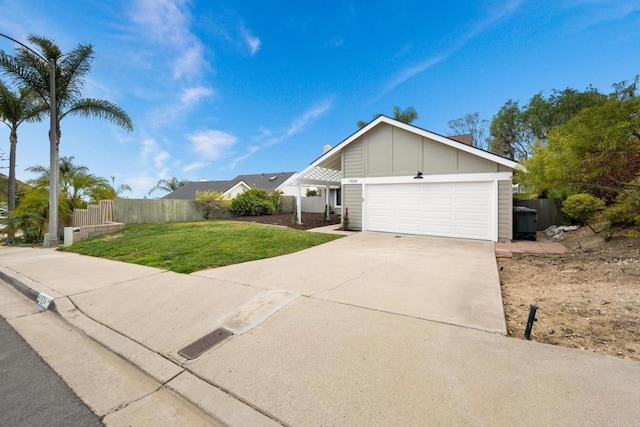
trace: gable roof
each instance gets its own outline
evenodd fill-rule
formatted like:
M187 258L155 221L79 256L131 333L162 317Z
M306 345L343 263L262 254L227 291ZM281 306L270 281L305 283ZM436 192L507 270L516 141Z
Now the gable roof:
M441 135L404 123L383 115L379 115L376 119L357 131L315 160L303 171L300 174L301 177L315 167L340 170L340 154L343 148L360 137L379 124L384 123L391 125L454 148L514 169L518 166L518 163L509 159L469 145Z
M279 188L296 172L279 172L275 173L267 173L255 174L239 175L234 178L234 181L243 181L250 186L260 188L270 192Z
M164 196L163 199L178 199L191 200L195 199L197 191L215 191L224 193L241 184L249 188L256 187L270 192L280 188L296 172L280 172L276 173L270 173L239 175L232 180L220 181L200 181L188 182L174 191Z
M206 181L188 182L174 191L162 197L164 199L180 199L191 200L195 199L197 191L203 192L204 191L214 191L224 193L237 184L237 181L227 180L229 181Z

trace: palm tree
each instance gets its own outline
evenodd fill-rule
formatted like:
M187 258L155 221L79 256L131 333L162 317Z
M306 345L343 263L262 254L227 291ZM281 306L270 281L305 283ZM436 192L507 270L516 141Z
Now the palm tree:
M20 125L24 122L31 122L40 121L49 108L37 98L34 92L27 88L20 88L17 94L13 92L0 80L0 121L9 127L10 131L10 135L9 139L10 143L8 190L7 194L8 202L8 210L12 212L15 208L16 175L15 177L16 157L16 151L18 140L17 130Z
M185 185L186 181L182 180L178 180L176 177L172 177L170 180L166 179L160 179L152 189L148 193L150 196L155 190L160 190L168 192L172 192L176 190L180 187Z
M30 35L27 40L34 45L40 51L39 55L23 47L17 49L17 55L11 56L0 50L0 67L18 83L24 85L34 91L46 106L50 109L50 68L48 62L42 58L53 59L56 64L56 73L55 80L56 86L55 103L57 126L56 145L58 149L62 133L60 125L61 120L68 116L93 117L105 119L129 131L133 130L132 121L124 110L116 104L110 101L91 98L81 98L81 93L87 76L90 71L94 53L91 45L78 44L76 48L64 55L54 41L41 36Z
M393 113L394 119L403 123L410 124L418 118L418 114L414 107L410 106L401 111L399 107L393 106ZM370 122L360 120L356 122L357 127L362 128ZM372 121L382 114L377 114L372 117Z
M99 187L109 186L108 181L105 179L89 173L87 167L83 165L77 165L73 163L74 156L60 157L59 172L59 190L61 195L61 199L66 203L69 210L86 207L87 201L91 200L94 190ZM28 167L27 171L39 174L39 176L29 182L36 188L45 188L49 186L49 168L39 165Z

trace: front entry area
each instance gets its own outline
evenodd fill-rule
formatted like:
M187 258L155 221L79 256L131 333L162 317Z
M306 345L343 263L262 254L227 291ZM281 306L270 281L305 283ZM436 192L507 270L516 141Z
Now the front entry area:
M367 231L375 231L483 240L493 240L496 223L494 186L492 182L434 182L428 183L371 184L365 187L363 212Z

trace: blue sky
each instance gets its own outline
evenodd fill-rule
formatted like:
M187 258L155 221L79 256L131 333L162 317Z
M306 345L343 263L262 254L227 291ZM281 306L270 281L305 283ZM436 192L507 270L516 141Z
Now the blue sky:
M224 180L245 173L299 171L320 155L324 144L335 145L357 130L356 120L369 120L376 112L391 115L392 106L414 106L420 116L413 124L440 134L449 134L447 121L475 112L490 120L508 98L525 103L535 94L568 87L583 89L591 85L608 94L612 83L631 79L640 72L640 4L637 0L437 1L236 1L232 2L172 0L80 1L0 0L0 31L24 42L30 33L53 38L65 53L81 42L94 45L95 57L83 96L110 99L126 109L136 128L131 134L98 119L65 118L62 123L61 156L74 156L76 163L87 165L92 173L134 188L128 197L142 197L161 178ZM23 181L32 177L24 168L36 164L48 165L48 123L21 126L17 155L17 177ZM8 156L8 129L0 127L0 150ZM12 43L0 38L0 50L13 51Z

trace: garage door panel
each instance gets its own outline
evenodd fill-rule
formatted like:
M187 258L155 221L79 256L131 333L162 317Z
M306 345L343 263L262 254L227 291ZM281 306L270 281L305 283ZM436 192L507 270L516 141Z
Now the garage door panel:
M367 230L379 231L491 240L491 220L492 186L487 182L457 183L381 184L368 185L366 199L367 219Z

